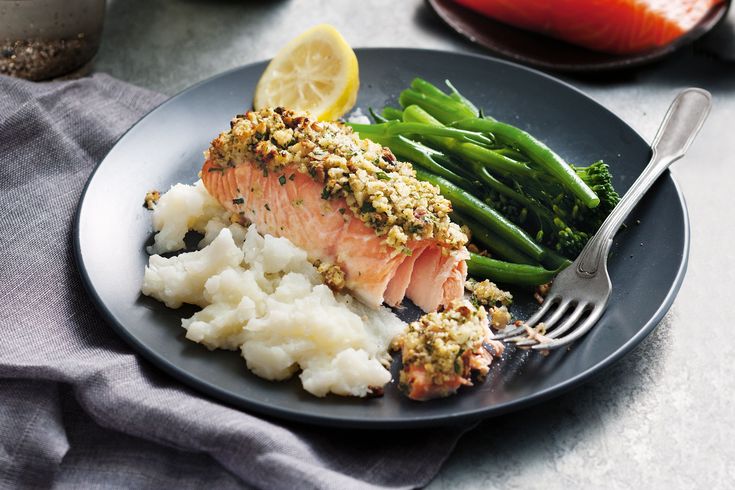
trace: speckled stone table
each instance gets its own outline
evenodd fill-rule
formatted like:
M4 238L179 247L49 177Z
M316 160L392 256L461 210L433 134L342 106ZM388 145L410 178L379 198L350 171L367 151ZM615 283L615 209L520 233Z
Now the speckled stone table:
M722 31L718 37L684 50L661 63L620 74L566 79L618 114L650 141L676 90L688 86L700 86L714 93L714 110L686 159L674 165L673 171L686 196L691 222L692 240L688 273L675 303L655 332L632 353L592 382L564 396L526 410L484 422L462 439L456 450L429 488L434 490L456 488L732 488L735 477L735 362L735 345L730 332L735 300L730 282L735 276L735 216L733 212L735 165L735 34ZM431 10L420 0L317 1L297 0L244 1L170 0L110 0L103 43L93 69L170 95L198 81L236 66L271 57L286 40L315 23L327 22L336 26L354 47L377 46L421 47L468 52L480 52L440 23ZM704 43L721 51L731 62L703 52ZM735 19L731 12L728 29L735 30Z

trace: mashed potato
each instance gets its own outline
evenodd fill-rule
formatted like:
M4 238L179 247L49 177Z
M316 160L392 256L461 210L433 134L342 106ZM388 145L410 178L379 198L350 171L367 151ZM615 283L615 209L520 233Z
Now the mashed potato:
M208 194L201 180L192 185L176 184L160 198L154 209L153 218L154 229L157 233L154 238L154 244L147 249L150 254L159 254L181 250L185 247L184 240L185 235L189 230L201 233L205 236L199 244L200 248L211 243L223 228L229 227L239 244L244 240L244 228L239 225L230 226L229 213L213 198Z
M225 210L207 194L200 181L193 186L178 184L162 196L154 211L154 228L159 231L150 252L160 253L181 250L187 230L195 230L205 234L198 250L168 258L152 255L145 270L142 292L176 309L186 302L203 308L182 322L187 338L213 349L239 350L251 371L265 379L280 380L289 378L298 372L304 389L319 397L330 392L341 395L366 396L390 381L388 350L392 339L404 330L405 324L386 308L370 309L348 295L335 293L324 284L321 276L307 258L306 253L284 238L261 236L253 225L247 229L237 224L231 224Z

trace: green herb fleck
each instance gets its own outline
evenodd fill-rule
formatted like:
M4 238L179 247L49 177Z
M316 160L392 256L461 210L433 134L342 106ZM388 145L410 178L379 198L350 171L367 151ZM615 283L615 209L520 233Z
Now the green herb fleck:
M281 186L285 185L287 181L285 175L281 175L278 179L279 182Z
M244 202L244 198L240 197L238 198L232 199L232 203L235 204L243 204Z
M346 210L345 208L339 208L339 210L338 210L340 214L345 214Z
M224 169L221 167L213 167L215 166L208 168L208 172L224 172Z
M462 361L459 356L455 358L454 365L454 372L457 374L461 374L463 366L462 365Z
M377 172L376 173L376 177L380 180L391 180L391 178L385 172L379 171Z
M362 205L360 209L361 213L368 213L376 211L371 201L367 200L365 200Z
M293 181L295 178L295 173L293 173L289 176L289 180Z
M321 198L325 200L328 200L330 197L330 193L329 189L325 186L322 191Z

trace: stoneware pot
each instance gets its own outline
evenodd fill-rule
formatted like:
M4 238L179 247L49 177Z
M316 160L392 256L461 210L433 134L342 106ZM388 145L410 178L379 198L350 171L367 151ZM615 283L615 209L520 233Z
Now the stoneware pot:
M80 68L91 60L99 47L105 12L105 0L0 0L0 74L20 77L35 80L42 80L62 76Z

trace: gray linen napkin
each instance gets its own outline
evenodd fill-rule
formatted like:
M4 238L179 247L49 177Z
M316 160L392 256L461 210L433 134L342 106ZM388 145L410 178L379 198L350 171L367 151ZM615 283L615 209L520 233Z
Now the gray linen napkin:
M102 74L85 79L37 84L0 76L0 312L0 488L20 487L237 488L249 486L267 488L404 488L425 485L437 472L463 431L456 428L420 431L364 432L317 428L262 419L214 401L174 381L137 356L101 318L83 290L72 254L73 219L80 194L89 174L125 129L165 98Z

